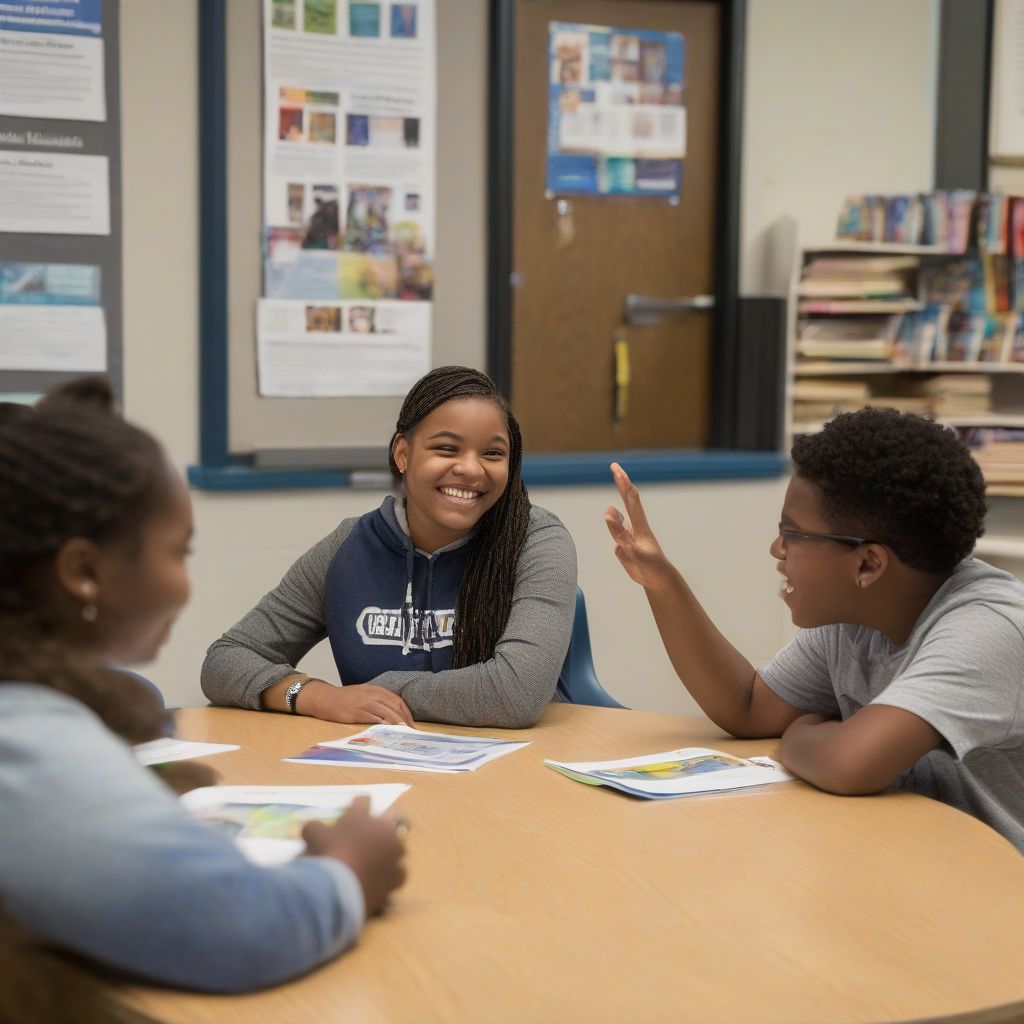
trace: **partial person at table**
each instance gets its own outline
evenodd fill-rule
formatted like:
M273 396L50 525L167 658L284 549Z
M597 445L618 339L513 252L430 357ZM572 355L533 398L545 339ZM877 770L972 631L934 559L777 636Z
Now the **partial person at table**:
M111 968L157 982L212 991L237 992L271 985L309 970L355 943L366 916L380 911L389 893L403 881L403 846L392 818L371 818L366 805L357 806L334 825L311 821L304 831L308 853L281 868L252 865L228 838L187 813L166 781L138 764L130 746L165 734L164 707L154 690L111 666L149 662L163 643L189 592L186 568L193 522L187 489L155 440L110 412L110 387L69 387L36 408L0 404L0 821L0 907L32 937L19 951L19 963L30 965L34 941L81 955ZM180 790L206 779L194 771L177 770L173 781Z
M390 466L401 490L361 517L346 520L294 562L279 584L209 648L201 676L202 689L214 704L297 713L337 722L411 724L415 720L474 726L521 728L533 725L553 698L569 642L575 606L576 554L570 534L554 515L532 504L520 474L523 449L519 426L505 398L485 374L463 366L433 369L413 386L403 402L389 449ZM295 670L302 656L328 636L341 686Z
M798 438L791 449L794 468L770 551L784 580L780 592L800 633L773 660L756 670L719 631L662 550L647 521L638 493L621 466L611 466L629 521L614 507L604 514L620 563L645 590L666 649L681 680L712 722L737 738L782 737L778 755L789 770L825 791L853 795L900 787L934 797L983 819L1024 851L1024 583L971 556L986 513L985 484L976 461L952 431L925 419L891 410L869 408L834 418L818 433Z

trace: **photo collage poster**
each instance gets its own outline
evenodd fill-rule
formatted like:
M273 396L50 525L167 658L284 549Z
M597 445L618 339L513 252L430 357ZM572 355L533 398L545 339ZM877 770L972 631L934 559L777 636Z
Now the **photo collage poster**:
M430 367L435 231L436 59L434 0L358 2L354 0L264 0L264 183L263 294L257 314L259 388L261 396L399 396Z
M684 104L684 37L679 33L550 22L549 27L549 109L547 155L547 195L643 196L679 200L682 188L683 166L686 154L686 108Z

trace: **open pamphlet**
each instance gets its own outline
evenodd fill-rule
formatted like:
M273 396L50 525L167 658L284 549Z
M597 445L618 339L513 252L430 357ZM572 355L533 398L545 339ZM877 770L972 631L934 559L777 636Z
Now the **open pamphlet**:
M222 744L180 740L172 737L167 737L135 745L133 749L134 755L141 765L148 767L184 760L206 757L221 753L240 749L238 745Z
M707 748L683 748L639 757L609 761L565 763L546 759L546 764L567 777L589 785L608 786L634 796L656 799L669 798L753 787L792 780L792 776L770 757L744 759Z
M235 841L244 854L254 863L269 866L285 863L304 851L305 844L301 837L302 827L311 820L321 820L329 823L338 819L357 797L369 796L371 814L380 815L410 786L397 784L348 785L312 787L304 786L214 786L193 789L180 798L189 811Z
M495 739L451 735L427 732L400 725L379 724L348 738L323 742L298 755L283 759L290 762L339 765L353 767L373 767L392 770L449 773L472 772L489 761L527 746L527 742L511 742Z

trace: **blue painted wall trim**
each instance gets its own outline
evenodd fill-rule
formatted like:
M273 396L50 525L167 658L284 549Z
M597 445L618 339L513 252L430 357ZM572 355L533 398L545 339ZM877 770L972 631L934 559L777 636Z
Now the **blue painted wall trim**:
M635 482L741 479L777 477L785 473L789 466L788 458L779 452L749 452L729 450L638 450L622 453L615 452L538 455L524 457L523 476L527 486L611 483L610 461L619 461Z
M523 477L528 487L611 484L609 462L619 460L635 482L661 482L769 478L781 476L788 471L789 461L782 453L702 450L652 451L536 455L524 458ZM247 465L189 466L188 479L194 489L213 491L251 491L345 487L352 484L349 472L338 470L260 470Z

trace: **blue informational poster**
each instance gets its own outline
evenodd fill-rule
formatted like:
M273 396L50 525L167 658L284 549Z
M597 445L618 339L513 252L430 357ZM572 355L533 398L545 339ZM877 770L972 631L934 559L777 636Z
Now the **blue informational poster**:
M549 108L547 158L547 190L550 195L604 195L679 198L681 191L683 164L686 153L686 109L683 102L684 74L684 38L680 33L616 28L553 22L549 24Z
M32 0L32 2L8 2L0 4L0 30L16 30L45 33L56 33L95 36L100 36L102 32L102 0Z

